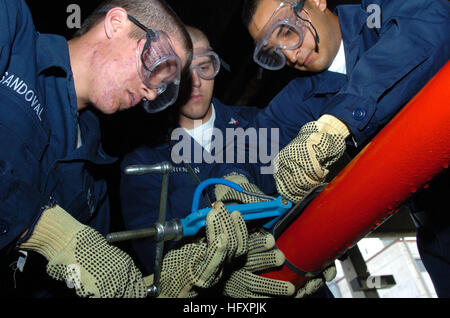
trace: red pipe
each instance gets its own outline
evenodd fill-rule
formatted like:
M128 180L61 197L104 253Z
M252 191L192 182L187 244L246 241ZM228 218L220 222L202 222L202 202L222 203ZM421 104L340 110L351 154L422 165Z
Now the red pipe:
M449 165L450 157L450 61L426 85L394 118L306 208L300 216L278 237L276 244L292 264L306 272L317 272L343 254L395 212L406 199L427 183ZM262 276L291 282L299 288L309 279L296 273L285 265L278 271L262 274Z

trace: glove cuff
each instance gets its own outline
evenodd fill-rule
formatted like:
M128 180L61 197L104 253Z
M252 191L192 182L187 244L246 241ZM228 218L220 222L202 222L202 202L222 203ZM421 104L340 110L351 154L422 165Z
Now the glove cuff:
M75 219L59 206L55 206L44 211L35 227L33 232L29 239L21 244L19 248L32 250L37 252L44 256L49 261L67 246L73 238L76 233L85 226Z
M232 201L244 203L258 202L262 200L253 196L241 193L224 185L218 184L215 188L214 192L216 201ZM224 179L231 181L241 186L245 191L253 193L257 193L263 195L265 194L255 185L249 182L246 176L236 173L232 173L225 176L224 175Z
M234 172L224 176L223 178L230 181L235 183L241 185L245 183L249 183L249 181L247 177L242 174L241 174Z
M350 134L350 132L346 125L340 120L335 117L331 115L322 115L318 120L317 122L325 125L329 126L334 129L335 132L340 134L341 135L345 138L347 138Z
M250 182L247 177L241 174L236 173L232 173L223 177L226 179L235 183L239 185L246 191L247 191L260 194L265 194L254 184L250 183ZM233 190L229 188L228 188L228 190Z

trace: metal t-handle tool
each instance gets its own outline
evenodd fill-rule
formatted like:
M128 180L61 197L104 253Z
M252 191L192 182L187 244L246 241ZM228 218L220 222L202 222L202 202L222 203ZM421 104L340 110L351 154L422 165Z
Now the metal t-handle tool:
M131 175L142 175L150 173L158 173L163 175L162 180L158 221L155 225L155 235L159 232L156 230L164 225L166 221L166 217L168 190L169 173L175 168L168 162L162 162L162 163L151 165L135 165L126 167L124 173ZM161 269L163 257L164 242L164 238L156 235L156 251L154 267L154 276L153 285L148 288L148 296L157 297L160 292L159 288L161 273Z
M154 283L148 290L149 296L157 297L159 293L159 284L162 264L164 241L171 240L179 240L183 237L196 235L201 229L206 226L206 218L211 208L198 209L200 198L204 189L210 185L221 184L228 186L239 192L256 196L270 201L243 204L225 205L230 212L235 211L240 212L245 221L264 219L271 220L263 225L268 230L291 209L294 204L280 196L278 198L245 191L241 186L228 180L216 178L208 179L202 182L196 189L194 194L191 213L186 217L180 220L174 219L165 221L166 213L168 174L171 170L153 169L149 169L153 172L163 173L163 178L161 191L160 210L158 221L153 227L145 229L111 233L106 236L107 242L112 243L127 240L149 237L154 237L156 241L156 252L154 272ZM144 174L141 172L150 170L135 166L127 171L133 174Z

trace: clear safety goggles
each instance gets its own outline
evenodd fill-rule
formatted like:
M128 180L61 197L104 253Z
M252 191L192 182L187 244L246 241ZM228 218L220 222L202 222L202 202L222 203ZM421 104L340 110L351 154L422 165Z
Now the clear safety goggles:
M157 98L153 100L144 100L142 104L145 110L150 113L155 113L163 110L174 103L178 96L181 74L181 63L180 59L174 51L169 38L165 32L152 30L146 27L133 17L128 14L128 18L135 24L146 32L145 43L141 40L136 53L139 57L137 63L139 76L146 86L152 89L157 89Z
M281 2L274 12L271 17L261 30L258 37L255 41L255 49L253 57L254 61L260 66L269 70L277 70L282 68L286 63L286 59L281 50L290 50L298 48L302 44L305 32L309 29L307 23L312 27L315 32L315 37L317 44L319 41L318 34L311 22L300 15L306 0L291 2Z
M191 72L196 71L199 77L206 79L212 79L218 74L220 69L221 61L218 55L211 49L207 49L199 52L194 52L193 59L191 65Z

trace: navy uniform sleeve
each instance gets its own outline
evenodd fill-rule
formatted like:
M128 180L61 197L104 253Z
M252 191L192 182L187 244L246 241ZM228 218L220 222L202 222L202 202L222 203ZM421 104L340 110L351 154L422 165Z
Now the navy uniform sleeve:
M15 39L18 36L24 31L30 28L30 27L34 29L31 13L23 0L12 1L8 0L0 0L0 74L2 75L6 70L8 61L9 61L11 49Z
M270 136L268 143L278 143L280 149L284 148L291 140L295 138L303 125L308 122L313 121L315 116L312 111L305 101L309 96L308 92L313 91L313 86L310 77L301 77L293 80L286 86L272 99L268 105L252 118L250 125L258 129L265 128L269 130L272 128L278 129L279 134L275 137Z
M289 83L264 109L257 109L253 107L236 106L237 113L248 123L243 127L245 138L237 137L233 140L227 140L223 143L227 147L223 149L225 163L218 163L212 166L209 172L208 178L222 178L227 175L234 173L243 175L253 184L257 185L260 190L267 194L276 194L276 189L271 166L273 159L282 147L288 144L297 134L305 120L311 121L311 116L308 109L302 107L305 93L309 90L299 88L311 87L310 79L302 78ZM215 198L213 186L206 189L211 198ZM253 134L247 130L252 130Z
M10 30L11 29L9 15L9 10L7 10L6 1L4 0L0 0L0 31L1 29L0 36L0 72L1 76L6 70L7 63L9 58L10 49L12 41L12 38Z
M26 142L27 136L23 127L30 126L25 114L21 113L20 106L10 94L0 87L0 109L2 113L0 120L0 249L4 248L17 240L20 235L33 226L40 215L42 203L40 198L39 177L39 155L40 151L38 143L30 148ZM0 79L3 78L9 63L14 41L26 32L34 32L31 15L23 0L16 1L0 0Z
M287 145L292 139L296 137L302 126L307 122L314 120L315 116L310 107L306 105L305 101L310 95L310 93L313 89L312 83L309 77L302 77L293 80L276 95L266 107L250 114L241 113L248 122L248 128L252 128L256 130L257 136L256 144L253 144L247 137L245 146L246 158L246 163L237 163L243 161L234 160L234 163L227 163L215 166L211 171L211 177L222 177L231 173L236 173L244 175L252 183L258 186L260 190L267 194L276 194L276 188L273 176L273 160L279 151ZM235 147L233 152L236 153L240 149L242 145L231 144Z
M4 248L13 242L28 229L30 229L40 215L40 208L42 204L38 184L38 163L34 158L20 138L6 126L0 122L0 219L0 249Z
M449 47L448 34L450 34L449 17L449 4L445 1L385 1L381 3L382 25L379 31L380 38L375 44L362 54L350 74L348 82L323 110L323 113L331 114L345 122L358 142L362 142L381 125L389 121L397 111L413 97L418 91L443 65L449 59Z

